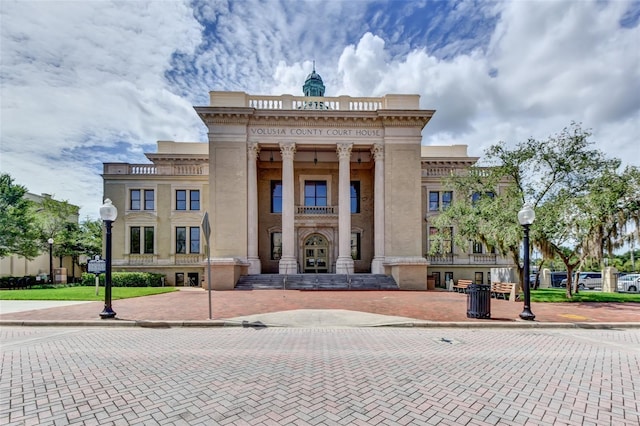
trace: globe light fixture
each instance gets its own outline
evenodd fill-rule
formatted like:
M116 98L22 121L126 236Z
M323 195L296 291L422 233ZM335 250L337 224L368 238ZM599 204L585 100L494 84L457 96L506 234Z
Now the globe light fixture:
M530 287L529 278L530 262L529 253L530 249L529 236L529 228L535 219L535 212L529 203L525 203L522 208L518 213L518 220L524 230L524 251L523 256L524 260L523 271L523 277L524 307L522 313L519 315L521 319L526 320L533 321L535 317L531 310L530 301Z
M112 308L112 284L111 269L112 235L112 223L117 219L117 208L112 203L110 199L105 199L104 203L100 208L100 217L104 222L106 230L106 244L105 275L105 305L103 310L100 314L101 319L107 319L114 318L116 315Z

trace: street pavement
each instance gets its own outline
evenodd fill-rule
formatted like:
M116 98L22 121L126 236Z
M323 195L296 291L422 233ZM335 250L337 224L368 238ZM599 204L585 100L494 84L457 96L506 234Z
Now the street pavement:
M532 310L536 316L535 322L521 321L519 317L524 303L491 299L491 319L479 319L467 318L467 295L443 291L416 292L406 291L300 291L292 290L208 291L197 288L180 288L180 291L158 295L112 301L113 308L117 315L115 320L100 320L99 315L103 308L103 302L66 303L56 306L55 302L26 302L0 301L0 325L118 325L123 326L159 323L175 326L229 326L253 323L271 326L306 327L403 325L407 326L436 327L455 325L471 327L564 327L608 327L622 324L626 327L640 327L640 303L532 303ZM118 287L112 293L117 296Z
M0 424L15 425L402 425L640 425L640 304L582 303L532 304L537 321L520 321L523 303L491 299L491 320L466 318L467 296L445 292L365 291L284 291L278 290L210 292L186 288L167 294L113 301L116 320L100 320L103 302L24 302L0 301Z
M579 328L492 328L326 327L320 328L264 327L32 327L1 326L0 424L9 425L439 425L640 425L640 328L583 329Z

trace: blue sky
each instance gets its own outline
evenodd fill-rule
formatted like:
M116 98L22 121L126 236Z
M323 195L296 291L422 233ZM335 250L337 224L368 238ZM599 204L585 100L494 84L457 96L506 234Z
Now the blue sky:
M206 141L205 128L193 110L193 105L207 105L209 90L236 90L254 94L298 94L314 60L327 88L326 95L381 96L387 93L416 93L421 95L421 107L438 111L423 132L423 145L468 144L470 155L481 156L487 147L501 140L513 145L530 137L546 139L574 121L593 131L595 146L628 163L640 167L640 2L636 1L403 1L327 0L251 1L13 1L0 1L0 169L35 193L47 193L81 206L81 215L95 218L102 199L102 162L147 162L143 152L153 152L157 140Z

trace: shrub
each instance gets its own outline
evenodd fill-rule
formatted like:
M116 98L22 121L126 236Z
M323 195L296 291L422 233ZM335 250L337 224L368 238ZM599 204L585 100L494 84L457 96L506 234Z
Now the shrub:
M144 272L112 272L112 287L158 287L162 286L163 274ZM89 286L95 284L95 275L91 273L83 273L82 278L82 285ZM105 273L99 275L100 286L105 284Z

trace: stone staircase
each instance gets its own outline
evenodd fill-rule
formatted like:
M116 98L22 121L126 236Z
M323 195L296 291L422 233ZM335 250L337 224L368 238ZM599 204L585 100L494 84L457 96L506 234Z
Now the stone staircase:
M293 274L289 275L271 274L263 274L259 275L246 275L241 277L235 287L236 290L254 290L271 289L304 290L397 290L399 289L393 277L381 274L355 274L351 275L339 274Z

